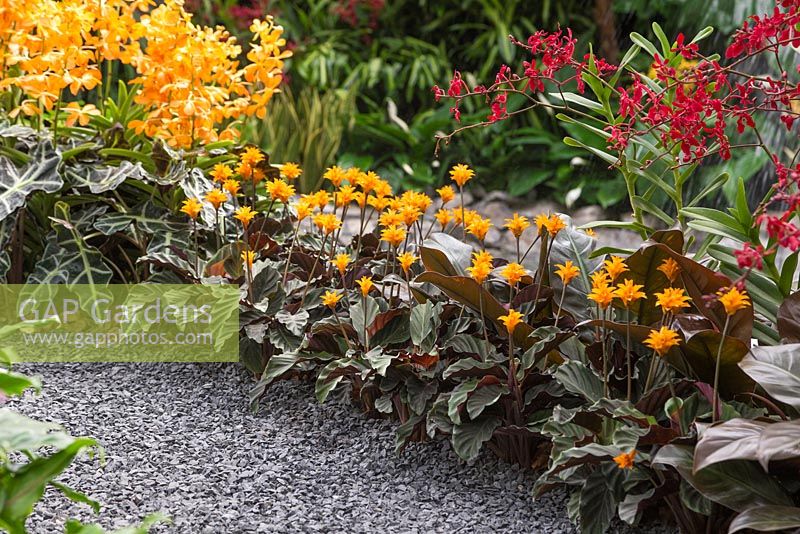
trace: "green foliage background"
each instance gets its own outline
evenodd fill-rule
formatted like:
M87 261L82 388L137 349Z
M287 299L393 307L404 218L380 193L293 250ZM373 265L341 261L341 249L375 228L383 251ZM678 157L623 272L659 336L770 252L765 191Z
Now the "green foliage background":
M251 16L260 12L272 13L284 27L295 56L288 64L290 90L276 96L266 120L250 122L247 132L278 159L299 161L308 172L302 187L312 189L321 169L336 162L374 168L396 186L422 188L439 185L451 163L467 162L477 170L483 188L506 190L513 196L529 195L565 203L569 194L577 205L598 204L608 208L625 209L625 186L602 162L587 159L586 152L560 143L567 134L592 145L598 142L556 120L544 111L526 114L489 127L467 131L435 155L435 133L451 131L456 125L449 115L447 104L433 102L432 85L445 85L457 65L470 85L491 82L499 64L516 64L523 60L523 53L509 42L509 34L523 39L538 29L572 28L582 48L604 41L594 15L600 0L529 1L521 0L396 0L385 2L373 25L365 2L358 2L358 24L354 26L336 15L341 0L275 0L250 11ZM757 1L714 0L710 3L687 0L644 1L640 0L613 0L614 34L620 51L627 49L629 31L650 27L651 21L658 21L669 35L692 34L708 24L719 30L711 44L711 51L721 51L731 31ZM251 6L243 0L198 0L190 6L203 23L221 23L246 33L247 20L242 18L240 5ZM486 110L468 102L463 108L465 124L484 117ZM750 178L764 162L733 161ZM510 101L509 110L522 103Z

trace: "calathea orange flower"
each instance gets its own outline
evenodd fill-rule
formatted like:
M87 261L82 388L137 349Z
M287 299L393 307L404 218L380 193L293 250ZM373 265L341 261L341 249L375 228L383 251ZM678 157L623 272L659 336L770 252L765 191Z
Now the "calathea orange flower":
M551 238L555 237L558 233L566 227L566 225L559 215L553 213L544 224Z
M473 253L473 259L472 266L466 269L466 270L478 284L483 284L493 269L492 258L491 254L485 251L478 253Z
M475 236L478 240L483 241L485 238L488 231L492 224L490 219L478 216L468 223L467 227L467 231Z
M509 335L513 335L515 329L522 321L523 315L519 312L510 308L507 314L499 317L498 320L503 323L506 327L507 331Z
M351 257L347 254L343 253L341 254L337 254L335 258L331 262L337 269L339 271L340 275L344 275L347 267L351 261Z
M242 206L235 210L234 217L235 218L240 221L244 228L246 229L256 214L249 206Z
M670 282L670 283L674 283L676 281L681 269L678 264L674 259L670 258L666 258L659 266L657 269L665 275Z
M464 164L458 164L451 168L449 173L452 180L461 188L470 180L474 177L474 171Z
M206 193L205 200L212 204L215 210L218 210L222 204L224 204L228 199L227 195L223 191L219 189L214 188Z
M634 467L635 459L637 452L634 448L629 453L623 453L613 458L614 461L620 469L631 469Z
M643 343L654 350L658 355L663 357L671 348L679 344L680 340L677 332L667 327L662 327L658 330L652 330Z
M267 192L272 200L280 201L283 204L287 204L289 200L295 193L295 187L280 179L276 179L267 183L266 186Z
M734 286L726 290L720 290L717 295L719 301L723 306L727 315L731 316L740 310L750 306L749 295L743 290L740 291L736 286Z
M226 179L223 184L223 188L230 194L232 198L235 198L240 190L240 182L236 180L232 179Z
M249 268L252 268L254 262L255 256L255 252L250 250L241 252L241 257L244 264L246 266Z
M522 278L526 273L525 268L521 265L517 263L509 263L502 269L500 273L508 282L511 287L516 286L517 284Z
M635 302L642 298L646 298L646 294L640 290L644 287L638 284L634 284L632 280L627 279L622 283L617 285L617 289L614 292L614 296L620 299L625 307L628 308Z
M572 261L568 260L563 264L557 264L556 267L555 274L561 279L564 286L568 285L572 280L580 274L580 270L578 267L574 266Z
M346 173L343 169L335 165L328 168L323 175L323 178L331 182L334 187L339 187L346 178Z
M442 206L444 206L455 198L455 193L453 189L450 185L447 185L435 190L440 196L442 202Z
M604 267L609 277L611 282L615 282L618 277L623 273L628 271L628 268L626 264L624 259L618 256L612 255L610 259L604 261Z
M450 211L446 209L439 209L434 216L439 224L444 228L452 219L452 215Z
M288 180L293 180L297 178L301 175L303 171L297 163L291 162L286 162L281 166L280 173Z
M654 293L657 303L662 309L663 313L678 313L685 308L689 307L691 301L690 297L686 295L684 290L680 288L667 288L662 292L658 293Z
M366 297L374 286L372 277L364 276L356 281L360 288L362 296Z
M614 290L608 285L593 286L591 291L587 296L588 299L594 301L601 309L605 310L613 302L614 296Z
M332 213L322 213L324 214L319 214L314 217L314 222L317 227L324 232L326 236L330 234L341 227L341 221Z
M202 205L197 199L193 198L189 198L184 201L180 210L182 212L189 216L192 220L196 219L202 210Z
M392 247L396 247L400 245L406 237L406 230L401 227L395 226L394 225L387 228L381 231L381 240L389 243Z
M337 291L332 291L328 290L321 296L321 300L323 305L332 309L335 308L338 303L342 298L342 294Z
M214 182L223 183L227 181L233 174L233 170L227 165L221 163L217 163L213 168L210 174Z
M530 223L527 217L521 216L517 213L514 213L512 218L505 219L505 223L504 227L510 231L511 231L515 238L519 238L526 229L530 227Z
M399 255L398 260L405 274L408 275L411 267L418 259L415 255L409 252L404 253Z

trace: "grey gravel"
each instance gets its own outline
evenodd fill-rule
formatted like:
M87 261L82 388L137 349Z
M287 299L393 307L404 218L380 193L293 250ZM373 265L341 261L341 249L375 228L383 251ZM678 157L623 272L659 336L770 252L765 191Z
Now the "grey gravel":
M320 405L315 401L311 383L279 382L269 392L258 415L249 411L245 394L252 383L239 364L41 364L20 366L21 371L41 375L45 386L40 396L28 395L12 404L25 414L64 425L72 434L96 436L105 449L105 464L87 457L80 458L60 479L103 503L101 514L95 517L88 507L69 502L58 493L49 491L28 523L31 533L61 532L65 517L96 521L108 528L121 527L158 510L170 516L173 524L153 530L158 532L203 533L329 532L575 532L566 515L564 493L554 492L534 502L529 496L535 475L484 454L470 466L458 460L445 440L412 445L399 457L393 451L394 423L365 418L339 397ZM668 530L648 527L647 532Z

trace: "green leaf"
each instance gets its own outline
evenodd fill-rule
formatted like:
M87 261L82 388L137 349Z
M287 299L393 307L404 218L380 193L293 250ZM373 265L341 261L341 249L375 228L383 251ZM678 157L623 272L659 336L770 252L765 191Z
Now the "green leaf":
M466 274L466 269L471 263L472 250L471 246L445 233L437 232L425 239L425 246L419 248L421 260L426 270L449 276L462 276Z
M707 26L700 31L696 35L692 40L690 44L692 44L704 39L710 35L714 32L714 28L711 26Z
M8 159L0 156L0 222L25 203L26 197L36 191L44 191L48 193L54 193L63 187L63 181L56 171L60 158L49 141L43 141L36 146L27 165L20 170Z
M482 304L485 320L491 320L499 331L505 330L503 324L499 321L499 317L506 315L507 311L497 300L494 296L472 278L463 276L448 276L432 271L426 271L418 276L414 281L432 283L451 298L479 312ZM533 344L534 340L528 338L533 329L528 323L519 323L513 333L515 345L525 350Z
M477 457L483 444L491 438L496 428L501 425L501 420L497 417L486 417L478 420L455 425L453 429L452 440L453 446L455 451L459 457L466 461L471 461Z
M299 361L299 357L297 353L289 352L290 353L277 354L273 355L269 360L260 380L256 384L249 392L250 404L251 408L255 410L257 406L258 399L262 397L267 388L273 381L291 370Z
M477 419L483 412L486 408L494 404L502 396L508 394L509 390L505 384L490 384L479 388L470 394L466 404L467 412L471 420Z
M386 376L386 370L394 358L391 353L385 353L380 346L379 346L372 349L363 356L368 361L371 367L381 376Z
M370 296L360 299L353 305L349 307L351 323L356 332L361 343L365 345L367 340L365 338L365 328L368 330L375 320L381 310L377 302L372 296Z
M139 162L133 165L130 161L122 160L118 166L106 165L95 163L72 165L65 168L64 174L76 188L86 188L93 194L99 194L114 190L127 179L138 180L144 180L147 173Z
M275 314L275 319L287 328L287 330L296 336L302 336L308 323L309 317L308 311L300 309L297 313L292 314L285 310L282 310Z
M739 418L735 418L707 428L702 434L695 448L693 464L695 470L700 470L717 463L732 460L756 460L759 442L763 431L769 426L768 422Z
M28 284L83 284L93 286L93 297L99 297L96 289L110 282L112 277L112 273L102 253L95 247L87 244L82 233L88 229L96 217L103 213L104 209L93 209L82 212L83 216L72 218L69 205L60 201L55 204L55 217L51 218L54 230L48 237L44 253L27 280Z
M632 198L632 201L635 206L641 209L646 213L653 215L662 221L668 226L672 227L676 221L652 202L638 195Z
M100 503L81 492L77 491L62 483L51 481L50 485L59 490L65 497L74 502L82 504L86 504L92 508L95 514L99 513L101 508Z
M448 416L454 424L461 424L461 419L460 415L462 405L466 402L470 395L478 386L479 380L476 378L472 378L457 385L450 394L448 401Z
M565 389L571 392L582 396L591 402L595 402L599 400L603 397L603 382L592 370L580 362L572 360L568 360L558 366L554 376L557 381L563 385Z
M630 37L631 41L639 46L648 52L652 56L654 57L659 54L654 44L640 34L636 32L631 32Z
M604 534L608 528L612 520L616 515L617 504L622 492L622 483L624 479L624 473L613 463L609 462L601 465L590 473L581 489L580 504L580 525L582 534Z
M666 445L660 449L652 461L652 465L667 465L676 469L681 477L707 498L741 513L755 505L774 505L791 506L792 502L777 480L763 472L755 463L747 461L730 461L716 464L696 472L693 469L693 455L691 446L675 445Z
M568 103L573 103L591 110L594 111L603 111L603 106L596 102L574 93L568 92L558 93L560 92L550 92L549 96L560 100L562 99Z
M738 363L739 367L769 393L774 398L800 410L800 397L798 393L800 389L800 344L790 344L770 347L753 347L748 356Z
M41 382L36 378L31 378L21 374L13 372L9 370L0 368L0 392L7 396L20 396L25 390L33 388L38 392L41 388Z
M658 23L654 21L651 26L653 31L660 43L662 51L662 57L667 58L671 53L672 46L669 41L661 27Z
M756 531L767 532L800 528L800 508L789 506L762 505L753 507L746 510L734 518L729 527L728 533L732 534L739 531L752 529Z
M413 307L410 313L410 331L412 342L424 353L430 352L435 345L436 341L436 336L440 323L441 305L428 301Z
M553 171L550 169L541 169L528 171L520 177L513 179L513 180L509 178L508 189L508 193L513 196L519 196L524 195L531 191L537 186L549 179L553 175Z

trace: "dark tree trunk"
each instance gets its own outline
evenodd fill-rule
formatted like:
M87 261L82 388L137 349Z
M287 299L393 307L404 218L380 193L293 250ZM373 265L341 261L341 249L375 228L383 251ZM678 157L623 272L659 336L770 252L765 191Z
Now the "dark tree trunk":
M612 63L617 63L619 55L619 46L618 42L613 9L613 0L595 0L594 13L600 44L600 56Z

